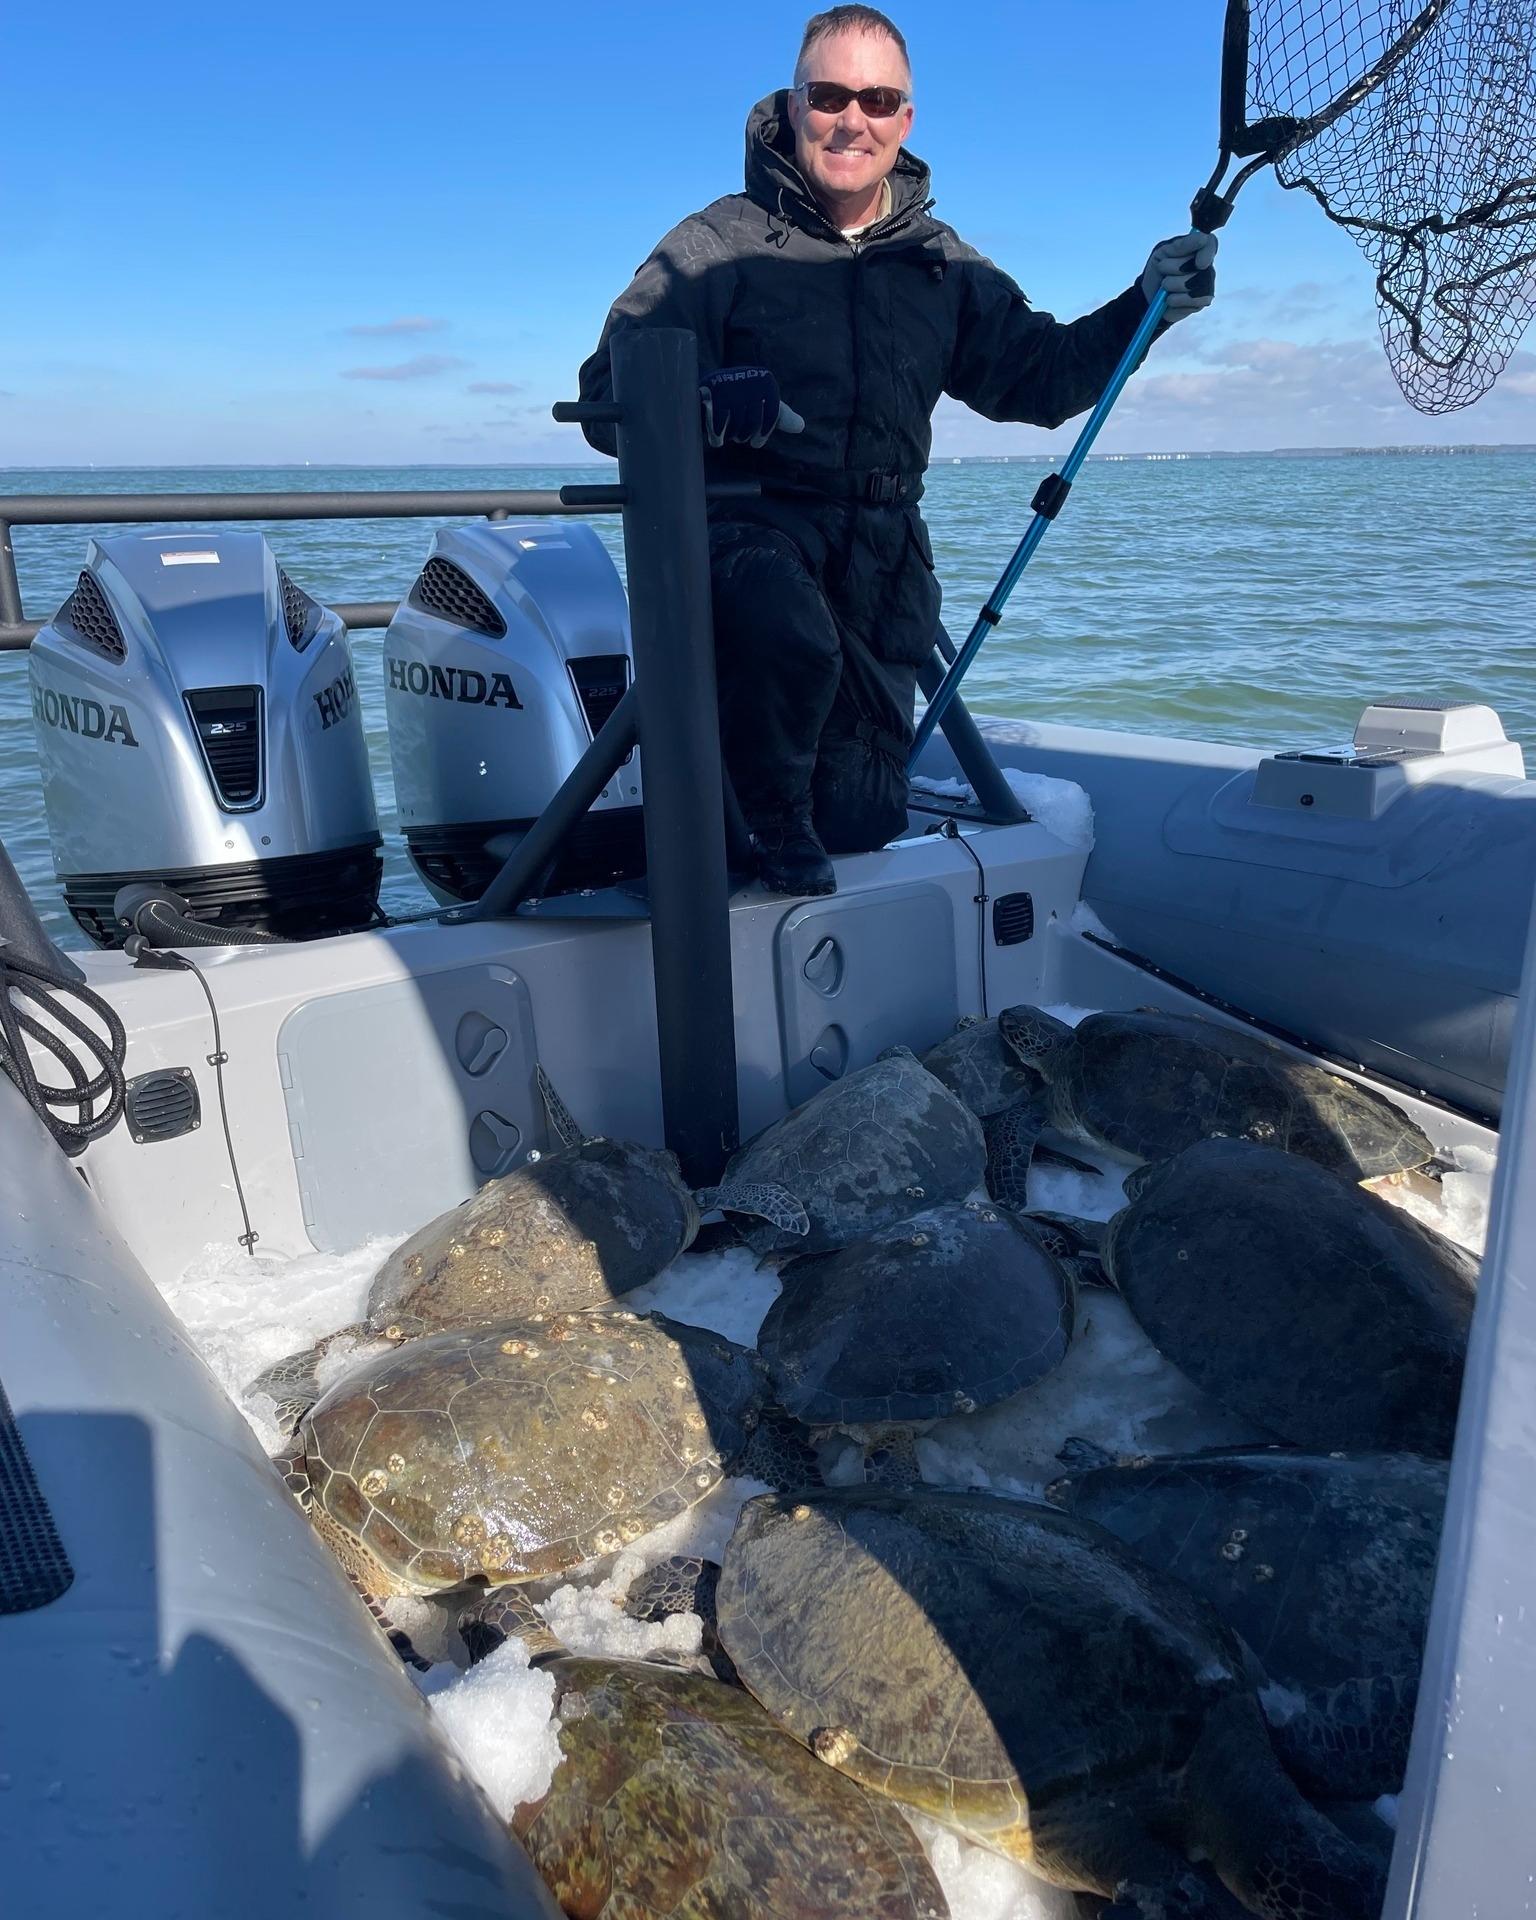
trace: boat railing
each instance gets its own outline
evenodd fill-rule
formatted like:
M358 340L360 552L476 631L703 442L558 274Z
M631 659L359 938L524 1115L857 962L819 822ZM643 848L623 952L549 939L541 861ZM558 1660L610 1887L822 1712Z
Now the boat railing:
M11 529L22 526L102 525L481 517L491 520L619 512L624 499L615 485L573 484L556 489L228 492L132 494L0 494L0 650L25 650L45 622L25 618ZM338 602L333 609L349 629L387 628L398 601Z

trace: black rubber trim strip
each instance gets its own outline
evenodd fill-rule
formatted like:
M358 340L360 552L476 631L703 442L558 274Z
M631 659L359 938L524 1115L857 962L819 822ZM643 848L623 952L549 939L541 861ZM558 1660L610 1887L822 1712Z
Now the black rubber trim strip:
M3 1388L0 1384L0 1616L34 1610L55 1602L72 1584L74 1575Z

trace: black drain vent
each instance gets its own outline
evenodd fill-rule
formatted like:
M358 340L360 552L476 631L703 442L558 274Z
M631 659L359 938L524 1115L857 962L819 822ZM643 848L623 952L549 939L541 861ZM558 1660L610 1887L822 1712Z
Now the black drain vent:
M460 566L437 555L427 561L410 595L412 604L460 627L498 639L507 633L506 622L482 589Z
M88 647L114 663L120 663L126 658L126 644L116 618L99 583L89 571L79 573L77 586L56 615L54 624L71 638Z
M627 655L618 654L576 658L568 661L568 668L589 727L594 739L628 689L630 665Z
M246 810L259 806L262 799L261 689L249 686L188 691L185 698L196 728L215 792L225 810Z
M301 652L308 646L315 636L321 616L321 608L315 600L295 584L282 568L278 568L278 578L284 619L288 640L296 651Z
M177 1138L200 1126L200 1100L194 1076L188 1067L150 1072L127 1080L125 1113L130 1134L137 1144L153 1143Z
M1026 892L1015 892L997 898L994 903L993 918L993 931L995 943L1000 946L1008 946L1025 942L1032 937L1034 929L1034 909L1031 895Z
M4 1389L0 1385L0 1616L42 1608L58 1599L71 1586L74 1575L31 1464Z

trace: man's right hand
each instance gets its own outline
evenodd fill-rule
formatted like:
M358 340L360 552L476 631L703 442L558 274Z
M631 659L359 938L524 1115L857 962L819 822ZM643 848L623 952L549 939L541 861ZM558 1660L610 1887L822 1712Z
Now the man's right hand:
M801 422L787 409L782 410L777 380L768 369L756 367L730 367L703 376L700 387L705 429L711 447L718 448L728 442L761 447L779 424L788 430L797 431Z

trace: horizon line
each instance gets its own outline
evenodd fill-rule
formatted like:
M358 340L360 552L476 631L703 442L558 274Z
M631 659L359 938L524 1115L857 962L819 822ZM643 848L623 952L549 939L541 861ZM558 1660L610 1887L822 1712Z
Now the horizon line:
M326 471L410 471L531 467L574 471L616 464L604 455L581 461L543 460L535 458L470 461L305 460L112 462L0 463L0 473L19 473L296 471L306 469ZM1468 443L1400 443L1287 446L1258 449L1159 449L1089 454L1089 461L1112 463L1143 461L1408 455L1415 456L1536 453L1536 442L1472 442ZM929 468L955 465L1054 462L1067 450L958 455L936 454L929 460Z

